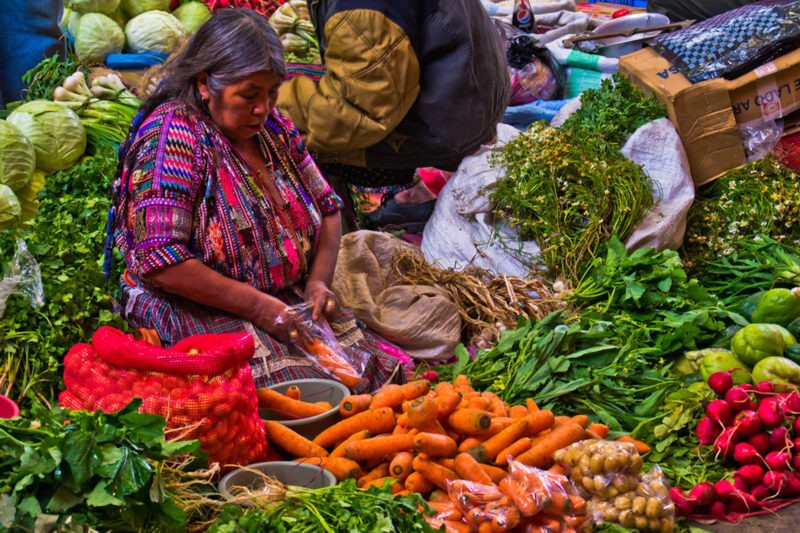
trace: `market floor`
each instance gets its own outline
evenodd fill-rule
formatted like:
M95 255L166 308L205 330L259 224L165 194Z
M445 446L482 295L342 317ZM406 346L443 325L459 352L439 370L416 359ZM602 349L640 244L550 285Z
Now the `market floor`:
M791 533L800 532L800 505L794 504L773 515L766 515L747 519L735 524L727 523L717 523L710 525L690 523L714 533Z

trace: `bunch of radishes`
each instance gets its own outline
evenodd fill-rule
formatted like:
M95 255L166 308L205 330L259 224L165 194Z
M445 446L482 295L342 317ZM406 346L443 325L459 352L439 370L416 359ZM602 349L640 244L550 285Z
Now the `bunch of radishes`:
M705 407L707 416L699 421L696 432L700 445L712 445L716 459L731 459L740 466L734 473L733 482L725 479L716 483L702 482L691 489L687 495L679 488L672 488L670 493L679 515L709 515L723 520L728 513L746 513L761 509L765 502L778 498L794 498L800 496L800 416L800 394L796 389L782 386L782 392L777 392L773 383L764 381L755 386L748 383L733 387L731 372L716 372L709 377L708 385L719 396Z

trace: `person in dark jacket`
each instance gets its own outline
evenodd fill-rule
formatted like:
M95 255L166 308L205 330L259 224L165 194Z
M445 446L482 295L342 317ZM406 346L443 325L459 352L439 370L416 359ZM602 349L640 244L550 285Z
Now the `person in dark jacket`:
M449 171L455 170L462 159L493 139L509 99L510 88L503 45L495 28L479 0L308 0L309 13L317 34L325 70L319 80L304 76L289 77L283 84L277 104L297 126L326 178L343 198L348 199L346 183L370 188L407 189L392 198L388 194L371 218L372 226L398 225L412 231L420 229L433 210L435 199L428 190L412 186L416 167L434 167ZM351 228L356 220L350 216Z

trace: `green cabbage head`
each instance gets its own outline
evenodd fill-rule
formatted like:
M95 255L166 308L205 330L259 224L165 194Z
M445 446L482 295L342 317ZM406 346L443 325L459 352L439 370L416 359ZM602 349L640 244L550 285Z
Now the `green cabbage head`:
M7 185L0 185L0 230L11 228L18 224L21 211L21 207L16 195Z
M12 124L0 119L0 183L7 186L16 191L28 184L35 168L35 153L33 144Z
M18 106L8 117L7 121L20 130L32 144L35 151L37 168L49 172L63 170L73 165L85 151L86 143L86 136L85 129L78 116L75 112L68 108L51 101L41 100L34 100Z
M173 14L183 25L187 33L194 33L206 21L210 18L211 13L206 5L198 1L192 1L183 4L176 9Z
M91 13L81 16L75 35L75 49L78 59L90 66L101 65L109 54L121 52L125 42L125 36L119 25L108 16L96 13Z
M64 4L66 8L68 8L82 14L89 13L96 13L109 14L115 11L119 5L120 0L66 0Z
M185 35L185 29L178 19L165 11L149 11L130 19L125 28L125 35L130 49L135 52L157 52L165 54L171 53Z
M170 0L121 0L120 4L124 12L130 17L135 17L147 11L159 10L162 11L169 11Z
M46 185L46 175L44 171L36 169L29 183L21 189L15 192L21 206L20 223L32 219L38 214L39 205L38 196L39 191Z

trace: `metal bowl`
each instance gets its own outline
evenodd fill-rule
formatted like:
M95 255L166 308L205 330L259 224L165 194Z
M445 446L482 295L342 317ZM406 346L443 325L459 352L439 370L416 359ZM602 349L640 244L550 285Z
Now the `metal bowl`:
M643 29L671 23L666 15L655 13L637 13L624 16L605 23L597 27L593 33L598 34L611 33L639 28ZM645 40L652 38L660 33L657 31L636 33L630 36L619 36L600 39L594 41L601 54L608 57L620 57L641 49Z
M327 401L334 407L325 413L307 418L287 420L282 418L280 414L268 409L263 408L259 410L260 417L265 420L274 420L290 428L311 441L320 433L342 419L338 409L340 401L350 394L349 389L344 385L336 381L319 379L301 379L279 383L268 388L283 394L291 385L296 385L300 391L300 400L307 402L314 402Z
M338 482L332 473L318 466L306 463L301 463L289 461L273 461L252 464L232 471L222 477L219 483L220 493L227 497L231 496L231 488L236 487L242 487L254 491L263 487L263 478L256 473L258 472L274 477L283 484L298 486L314 489L334 486Z

